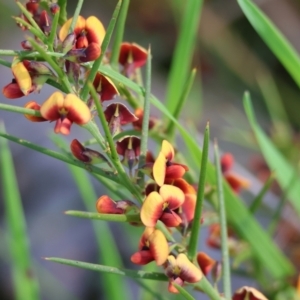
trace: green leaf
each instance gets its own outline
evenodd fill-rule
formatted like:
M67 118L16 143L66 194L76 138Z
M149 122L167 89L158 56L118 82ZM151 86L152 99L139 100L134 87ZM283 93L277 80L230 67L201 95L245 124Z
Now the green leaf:
M19 300L26 299L30 299L35 300L39 299L39 290L38 283L34 275L30 255L29 242L26 230L26 222L23 210L21 198L19 192L12 156L9 149L7 141L3 138L0 138L0 172L2 179L2 183L1 183L4 202L5 215L9 236L9 247L10 251L15 299ZM0 124L1 131L5 131L3 124Z
M297 171L284 157L276 148L275 146L259 126L256 120L251 102L250 94L247 91L244 95L244 106L249 122L257 140L258 144L267 163L270 169L274 172L281 187L286 193L291 203L294 207L300 216L300 185L299 183L300 179L297 173Z
M261 37L271 50L278 59L283 65L290 74L300 88L300 58L296 51L289 42L284 36L276 27L272 22L259 8L256 4L249 0L237 0L243 12L253 27Z

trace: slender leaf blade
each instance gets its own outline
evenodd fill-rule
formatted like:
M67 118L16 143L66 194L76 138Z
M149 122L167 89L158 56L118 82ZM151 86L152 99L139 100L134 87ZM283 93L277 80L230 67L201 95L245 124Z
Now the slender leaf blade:
M273 23L260 9L256 4L249 0L238 0L238 3L246 17L254 28L264 41L290 74L300 88L300 75L299 71L300 67L300 58L297 52L289 42L279 30Z
M15 298L16 300L29 299L35 300L39 299L39 290L38 283L34 275L30 254L29 243L26 230L26 223L21 198L19 192L13 161L9 148L7 140L0 138L0 172L2 179L3 195L5 210L5 214L9 235L9 246L10 250ZM0 124L1 131L5 131L4 126Z
M246 92L243 99L245 111L249 121L251 127L254 133L263 155L270 169L275 172L278 181L282 189L285 190L290 201L296 210L300 216L300 187L299 183L300 179L297 174L297 170L292 167L292 166L283 156L276 148L275 146L259 126L256 120L253 108L251 102L250 94ZM292 185L290 184L292 180L294 181ZM298 177L298 179L296 180L293 179Z

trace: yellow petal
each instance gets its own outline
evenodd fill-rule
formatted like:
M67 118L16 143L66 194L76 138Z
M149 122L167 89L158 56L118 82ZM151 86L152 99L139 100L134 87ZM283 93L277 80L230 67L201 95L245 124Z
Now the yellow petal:
M181 270L180 274L180 278L184 280L185 281L192 283L198 282L203 276L203 275L200 269L195 266L192 262L190 262L186 255L184 253L180 253L177 257L177 265Z
M24 65L23 62L16 62L18 63L13 63L11 68L14 76L20 88L24 95L28 95L32 87L32 80L28 71Z
M160 217L163 211L163 200L161 196L156 192L151 192L147 197L144 202L141 209L141 220L145 226L149 227L153 227L155 226L157 221Z
M40 109L41 115L46 119L52 121L56 120L61 117L60 116L59 110L63 107L64 101L64 95L60 92L56 91L43 103Z
M60 41L64 41L66 37L69 33L69 31L72 21L73 18L71 18L67 20L61 28L59 33L59 37ZM85 29L85 25L86 23L85 18L81 17L83 16L78 16L75 27L74 28L74 32L77 34Z
M168 257L169 251L168 243L165 236L164 235L160 230L157 229L150 235L149 240L150 245L149 248L150 250L153 255L157 265L161 265L164 264Z
M105 36L105 29L102 23L99 19L94 16L89 16L91 17L87 18L85 27L87 35L87 38L89 42L90 43L94 42L100 45L101 45L103 40Z
M163 185L165 180L166 166L166 160L165 156L161 151L154 163L153 168L153 177L156 183L160 186L162 186Z
M174 149L173 147L168 141L164 140L163 139L161 151L164 155L166 159L170 161L173 160L175 154L174 153Z

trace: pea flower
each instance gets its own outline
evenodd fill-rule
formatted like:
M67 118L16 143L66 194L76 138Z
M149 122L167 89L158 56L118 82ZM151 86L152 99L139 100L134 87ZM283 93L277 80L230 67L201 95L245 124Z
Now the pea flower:
M101 102L113 99L116 95L119 95L119 93L116 86L115 85L112 81L112 80L102 74L98 72L95 77L94 81L93 82L93 87L94 85L96 91L100 96Z
M25 118L33 122L43 122L48 120L42 117L26 114L24 114ZM23 106L26 108L32 109L40 111L40 105L34 101L29 101Z
M262 293L255 289L247 286L244 286L235 292L232 298L232 300L268 300Z
M131 256L131 261L136 264L143 265L147 264L152 261L155 261L158 266L164 264L167 259L169 252L168 244L166 239L163 233L159 229L151 228L147 227L144 232L140 240L139 244L138 251Z
M54 75L50 68L43 63L40 62L24 60L25 61L19 62L16 58L12 64L11 68L14 76L12 82L5 86L2 91L4 96L10 99L14 99L22 97L27 95L33 92L39 92L44 84L50 77L54 77Z
M60 92L57 91L52 94L42 105L40 109L41 115L46 119L50 121L56 121L55 130L54 128L55 133L61 133L65 135L69 134L71 126L73 122L79 125L87 124L91 118L91 114L89 109L87 105L74 94L68 94L65 96Z
M72 53L67 53L67 57L78 57L79 62L85 62L92 61L96 59L100 56L101 52L101 45L105 35L105 30L103 25L95 16L91 16L86 19L82 16L78 16L74 29L74 48L70 52ZM60 30L59 34L59 38L62 43L68 37L69 33L69 29L72 22L72 17L64 24Z
M109 125L110 130L113 136L117 135L118 133L122 132L122 126L133 122L137 120L138 118L132 113L129 110L124 104L120 103L113 103L109 105L108 105L104 112L105 116L106 119Z
M142 47L135 43L122 42L121 47L120 46L119 62L123 69L124 74L129 77L134 73L136 69L141 67L146 64L148 54L146 49Z
M132 171L133 167L137 164L139 155L140 155L140 145L141 141L139 137L133 136L126 136L121 140L116 143L116 147L117 153L123 156L122 163L126 164L128 167L130 172Z
M196 267L187 257L184 253L180 253L176 258L172 255L168 256L165 272L166 275L169 279L169 285L168 290L172 293L178 293L178 290L173 286L173 282L183 287L184 282L193 283L200 281L203 276L201 270Z
M188 169L188 167L182 164L177 163L173 162L174 157L175 155L173 146L167 141L163 139L161 151L158 156L153 165L153 177L156 183L160 186L164 185L165 179L174 179L181 178L185 173Z
M132 201L128 200L122 200L116 201L112 200L109 196L105 195L104 195L100 197L99 198L96 203L96 208L99 213L106 214L125 214L127 211L132 210L137 210L136 206Z
M142 206L141 211L141 219L144 225L148 227L154 227L159 219L161 221L167 226L170 227L176 227L182 223L182 218L174 211L182 205L185 199L184 193L177 187L170 185L164 185L160 187L159 192L155 191L151 192L146 198Z
M100 153L99 152L89 148L85 147L76 139L75 139L71 141L70 147L71 151L74 156L79 160L89 164L95 164L103 162L107 162L106 158Z

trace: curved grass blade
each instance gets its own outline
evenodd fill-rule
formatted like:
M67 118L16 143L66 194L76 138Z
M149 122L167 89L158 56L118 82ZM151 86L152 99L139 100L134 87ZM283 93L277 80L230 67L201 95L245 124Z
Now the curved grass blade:
M281 187L286 193L289 200L300 216L300 187L299 183L300 179L297 173L297 170L292 167L292 166L283 156L276 148L275 146L259 126L257 122L255 117L254 112L251 101L250 94L246 92L243 99L245 111L249 121L251 127L254 133L257 140L258 144L267 163L270 169L275 172L278 181ZM292 185L289 183L293 180L294 181Z
M179 34L177 41L176 47L173 55L171 69L169 74L166 97L166 106L170 113L173 115L179 103L183 90L191 65L195 44L196 40L196 36L199 24L200 19L203 0L191 0L183 3L187 4L185 8L184 14L180 23ZM166 119L167 123L170 121Z
M173 284L175 287L183 297L184 299L189 300L195 300L195 298L190 294L181 286L175 283Z
M197 195L197 200L195 209L194 218L192 225L191 234L188 247L188 256L191 261L194 261L197 251L199 237L201 218L202 208L204 200L204 194L206 178L206 172L208 159L209 143L209 124L206 125L203 146L201 161L201 166L200 171L198 188Z
M219 217L221 232L221 242L222 262L223 288L226 299L231 299L231 285L230 262L229 251L227 235L227 230L226 213L224 196L223 185L223 179L219 154L218 146L216 140L214 146L214 151L216 171L216 176L218 196L218 203Z
M13 279L13 283L15 295L15 299L19 300L26 299L39 300L39 290L38 283L34 274L30 256L29 241L27 237L26 226L26 222L22 206L21 198L19 193L18 186L11 153L10 152L7 141L2 137L0 140L0 172L2 179L2 188L5 210L5 214L9 235L9 247L11 256L11 260ZM0 123L0 129L5 132L4 125Z
M300 88L300 75L299 71L300 67L300 58L296 51L289 42L284 36L272 22L259 8L256 4L249 0L238 0L238 4L239 4L243 12L253 27L261 37L278 59L283 65L290 74Z

